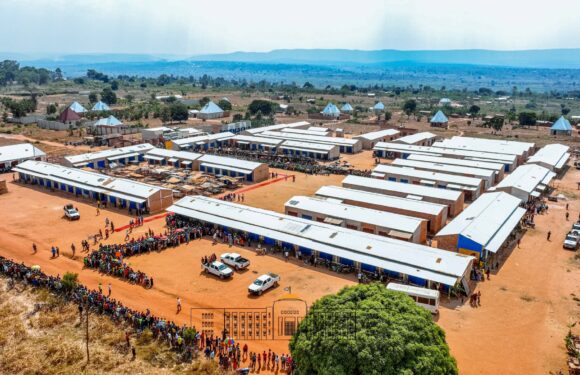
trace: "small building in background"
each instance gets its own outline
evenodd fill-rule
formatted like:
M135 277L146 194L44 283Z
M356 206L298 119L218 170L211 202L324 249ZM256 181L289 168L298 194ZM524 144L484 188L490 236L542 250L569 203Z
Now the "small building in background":
M572 134L572 127L569 121L563 116L562 116L551 126L550 130L550 134L553 135L562 135L571 136Z
M98 120L93 124L96 134L100 135L109 134L116 134L123 133L123 130L127 127L123 123L114 116L110 114L110 116L106 118L102 118Z
M437 135L429 132L421 132L402 137L396 139L392 142L412 145L425 146L431 146L437 139Z
M197 115L197 118L204 119L213 119L225 117L225 113L223 109L222 109L216 104L212 101L209 101L199 112Z
M101 101L97 101L99 102L95 103L91 110L92 111L109 111L110 109L110 107L105 103Z
M331 102L329 102L326 107L325 107L321 113L325 117L336 119L340 117L341 112L336 105L335 105Z
M71 107L67 107L60 115L59 114L58 121L64 124L72 125L76 125L77 121L81 121L81 116L70 108Z
M79 103L75 101L67 108L71 108L70 109L78 114L82 114L88 111L87 110L87 109Z
M385 106L382 102L378 101L373 107L373 111L377 114L382 113L385 111Z
M435 115L431 118L430 123L432 127L436 127L448 129L448 119L443 112L439 110Z
M549 169L554 172L559 173L566 165L569 159L570 159L569 146L564 145L560 144L548 144L542 148L532 156L528 159L527 164L536 164Z
M0 171L9 169L27 160L46 161L47 156L43 151L29 143L22 143L24 144L19 144L4 146L0 146Z
M399 130L391 129L386 129L373 132L361 134L353 137L353 139L361 139L363 149L370 150L379 142L387 142L392 141L397 138L400 134Z
M354 110L352 106L348 103L346 103L341 107L340 111L344 113L351 114Z

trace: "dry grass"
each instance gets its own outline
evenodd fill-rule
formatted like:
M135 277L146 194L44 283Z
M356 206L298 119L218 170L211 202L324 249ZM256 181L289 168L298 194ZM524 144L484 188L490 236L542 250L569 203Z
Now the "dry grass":
M16 288L6 291L6 279L0 278L0 374L112 374L214 374L219 373L215 362L201 361L190 364L179 363L177 355L164 345L159 345L153 341L151 333L146 332L132 340L137 352L137 359L133 362L125 344L124 332L105 317L90 315L90 347L91 363L86 365L85 343L84 338L85 326L79 323L78 311L75 306L61 303L59 299L45 291L33 291L29 289ZM30 314L34 309L35 303L42 303L45 307L35 314Z

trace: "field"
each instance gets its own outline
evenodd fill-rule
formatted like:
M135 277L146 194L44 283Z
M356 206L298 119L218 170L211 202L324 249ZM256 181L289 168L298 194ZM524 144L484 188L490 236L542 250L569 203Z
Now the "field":
M75 198L11 182L11 175L2 175L8 182L9 193L0 197L3 219L0 225L0 254L30 264L39 264L46 273L62 275L66 271L78 272L81 282L95 289L99 282L112 284L113 295L130 307L142 310L150 308L153 313L184 324L199 324L189 308L210 307L267 307L286 294L286 287L310 304L319 298L356 282L354 276L339 274L270 255L260 256L251 248L230 248L224 244L212 245L211 241L204 239L161 252L130 258L131 266L153 276L156 286L150 290L82 268L82 254L77 253L76 259L70 259L70 243L76 244L104 228L105 217L111 219L117 227L131 220L123 211L103 210L98 217L92 203L74 200L82 215L81 221L69 222L62 218L62 206ZM569 325L580 318L578 296L580 281L580 268L572 253L562 249L561 242L570 224L564 221L565 203L550 203L549 213L535 217L537 227L525 234L520 248L514 250L498 272L477 287L482 292L482 306L477 308L444 298L441 315L435 320L445 329L452 353L457 358L461 374L543 374L563 368L565 363L564 337ZM245 204L282 212L284 203L294 195L311 195L322 185L340 185L343 176L315 176L296 173L296 182L289 179L256 188L244 188ZM203 274L200 268L200 257L214 253L219 254L233 250L248 258L253 263L250 270L236 274L232 280L225 281ZM281 276L281 285L259 297L247 296L247 287L256 276L265 272L275 272ZM580 180L580 172L571 168L562 181L556 183L558 190L569 198L571 217L575 218L580 209L575 183ZM272 350L279 353L287 352L287 340L255 340L249 342L250 350ZM369 151L344 158L359 168L371 168L373 161ZM164 220L159 218L132 233L136 237L150 228L157 233L163 231ZM61 257L52 260L49 249L53 244L61 248ZM118 243L123 242L124 232L118 232L105 242ZM176 315L176 297L182 299L183 311ZM34 241L39 247L38 253L33 254L30 247ZM552 230L552 241L546 241L547 230Z

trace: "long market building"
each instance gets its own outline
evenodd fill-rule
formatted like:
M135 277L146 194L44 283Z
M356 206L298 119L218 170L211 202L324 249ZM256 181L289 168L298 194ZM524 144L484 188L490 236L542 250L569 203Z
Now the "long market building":
M201 196L182 198L167 210L182 217L216 226L228 233L240 233L248 235L251 240L269 246L287 249L294 257L303 258L312 256L347 265L369 272L383 272L392 278L423 287L440 288L448 291L454 287L463 286L469 294L468 280L471 272L473 257L416 244L295 217L239 204Z
M442 189L431 187L371 178L348 175L342 182L343 187L352 189L378 193L429 202L444 205L448 207L448 217L457 216L463 209L464 203L464 193L461 191Z
M427 234L427 221L419 218L346 204L318 197L294 196L285 203L285 213L288 215L330 224L379 235L417 243L425 243Z
M27 161L20 164L14 169L19 175L19 181L44 187L50 189L73 194L78 197L99 201L118 208L126 208L133 212L139 210L152 213L162 211L173 203L173 194L172 190L127 179L113 177L90 171L39 161Z
M558 144L548 144L540 149L532 156L528 159L527 164L536 164L549 169L554 172L559 173L564 169L570 159L569 146Z
M76 155L65 156L64 161L65 165L71 167L87 167L95 169L103 169L118 165L125 165L132 162L140 162L145 160L144 155L149 151L155 148L153 145L146 143L118 148L109 149L88 153Z
M421 200L400 197L335 186L323 186L314 194L317 196L350 205L368 208L414 217L421 218L427 220L427 229L428 233L435 234L446 224L448 210L446 205L428 202Z
M495 192L484 194L469 206L438 233L435 237L437 247L443 249L473 256L478 260L493 262L503 249L512 244L516 238L515 231L519 226L527 209L520 207L521 200L505 192Z
M458 166L472 168L490 170L494 172L494 182L497 183L503 179L505 174L504 167L502 163L487 161L483 161L442 157L416 154L410 154L406 160L420 161L434 163Z
M520 166L489 191L503 191L519 198L524 203L540 197L547 189L551 181L556 175L556 173L551 171L547 168L534 164L525 164Z
M294 141L315 143L337 145L341 153L356 153L362 151L362 142L357 139L350 139L338 137L332 137L318 136L299 134L288 133L272 131L267 131L259 134L261 136L271 138Z
M27 160L46 161L47 157L43 151L29 143L20 144L0 146L0 170L13 167Z

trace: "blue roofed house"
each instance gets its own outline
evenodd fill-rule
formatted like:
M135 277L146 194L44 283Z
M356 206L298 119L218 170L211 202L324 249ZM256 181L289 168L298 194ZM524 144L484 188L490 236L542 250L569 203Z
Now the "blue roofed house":
M349 103L346 103L341 107L340 111L348 114L352 113L354 109L353 108Z
M431 119L430 122L431 126L434 127L448 128L448 119L443 112L439 110Z
M111 116L97 120L93 125L95 132L99 135L112 134L116 134L123 133L127 126L115 117L111 115Z
M197 118L206 119L212 119L221 118L225 116L224 110L212 101L209 101L199 112L197 115Z
M373 111L376 113L382 113L385 109L385 105L381 102L379 100L373 107Z
M78 114L84 113L87 112L86 108L84 107L79 103L75 101L69 107L71 110Z
M563 116L561 116L552 126L550 129L550 134L553 135L564 135L571 136L572 134L572 126L568 120Z
M322 112L321 112L323 116L333 118L339 118L341 113L341 112L336 105L335 105L331 102L329 102Z
M109 111L110 109L110 107L105 103L101 101L100 101L96 103L95 103L91 110L94 111Z

